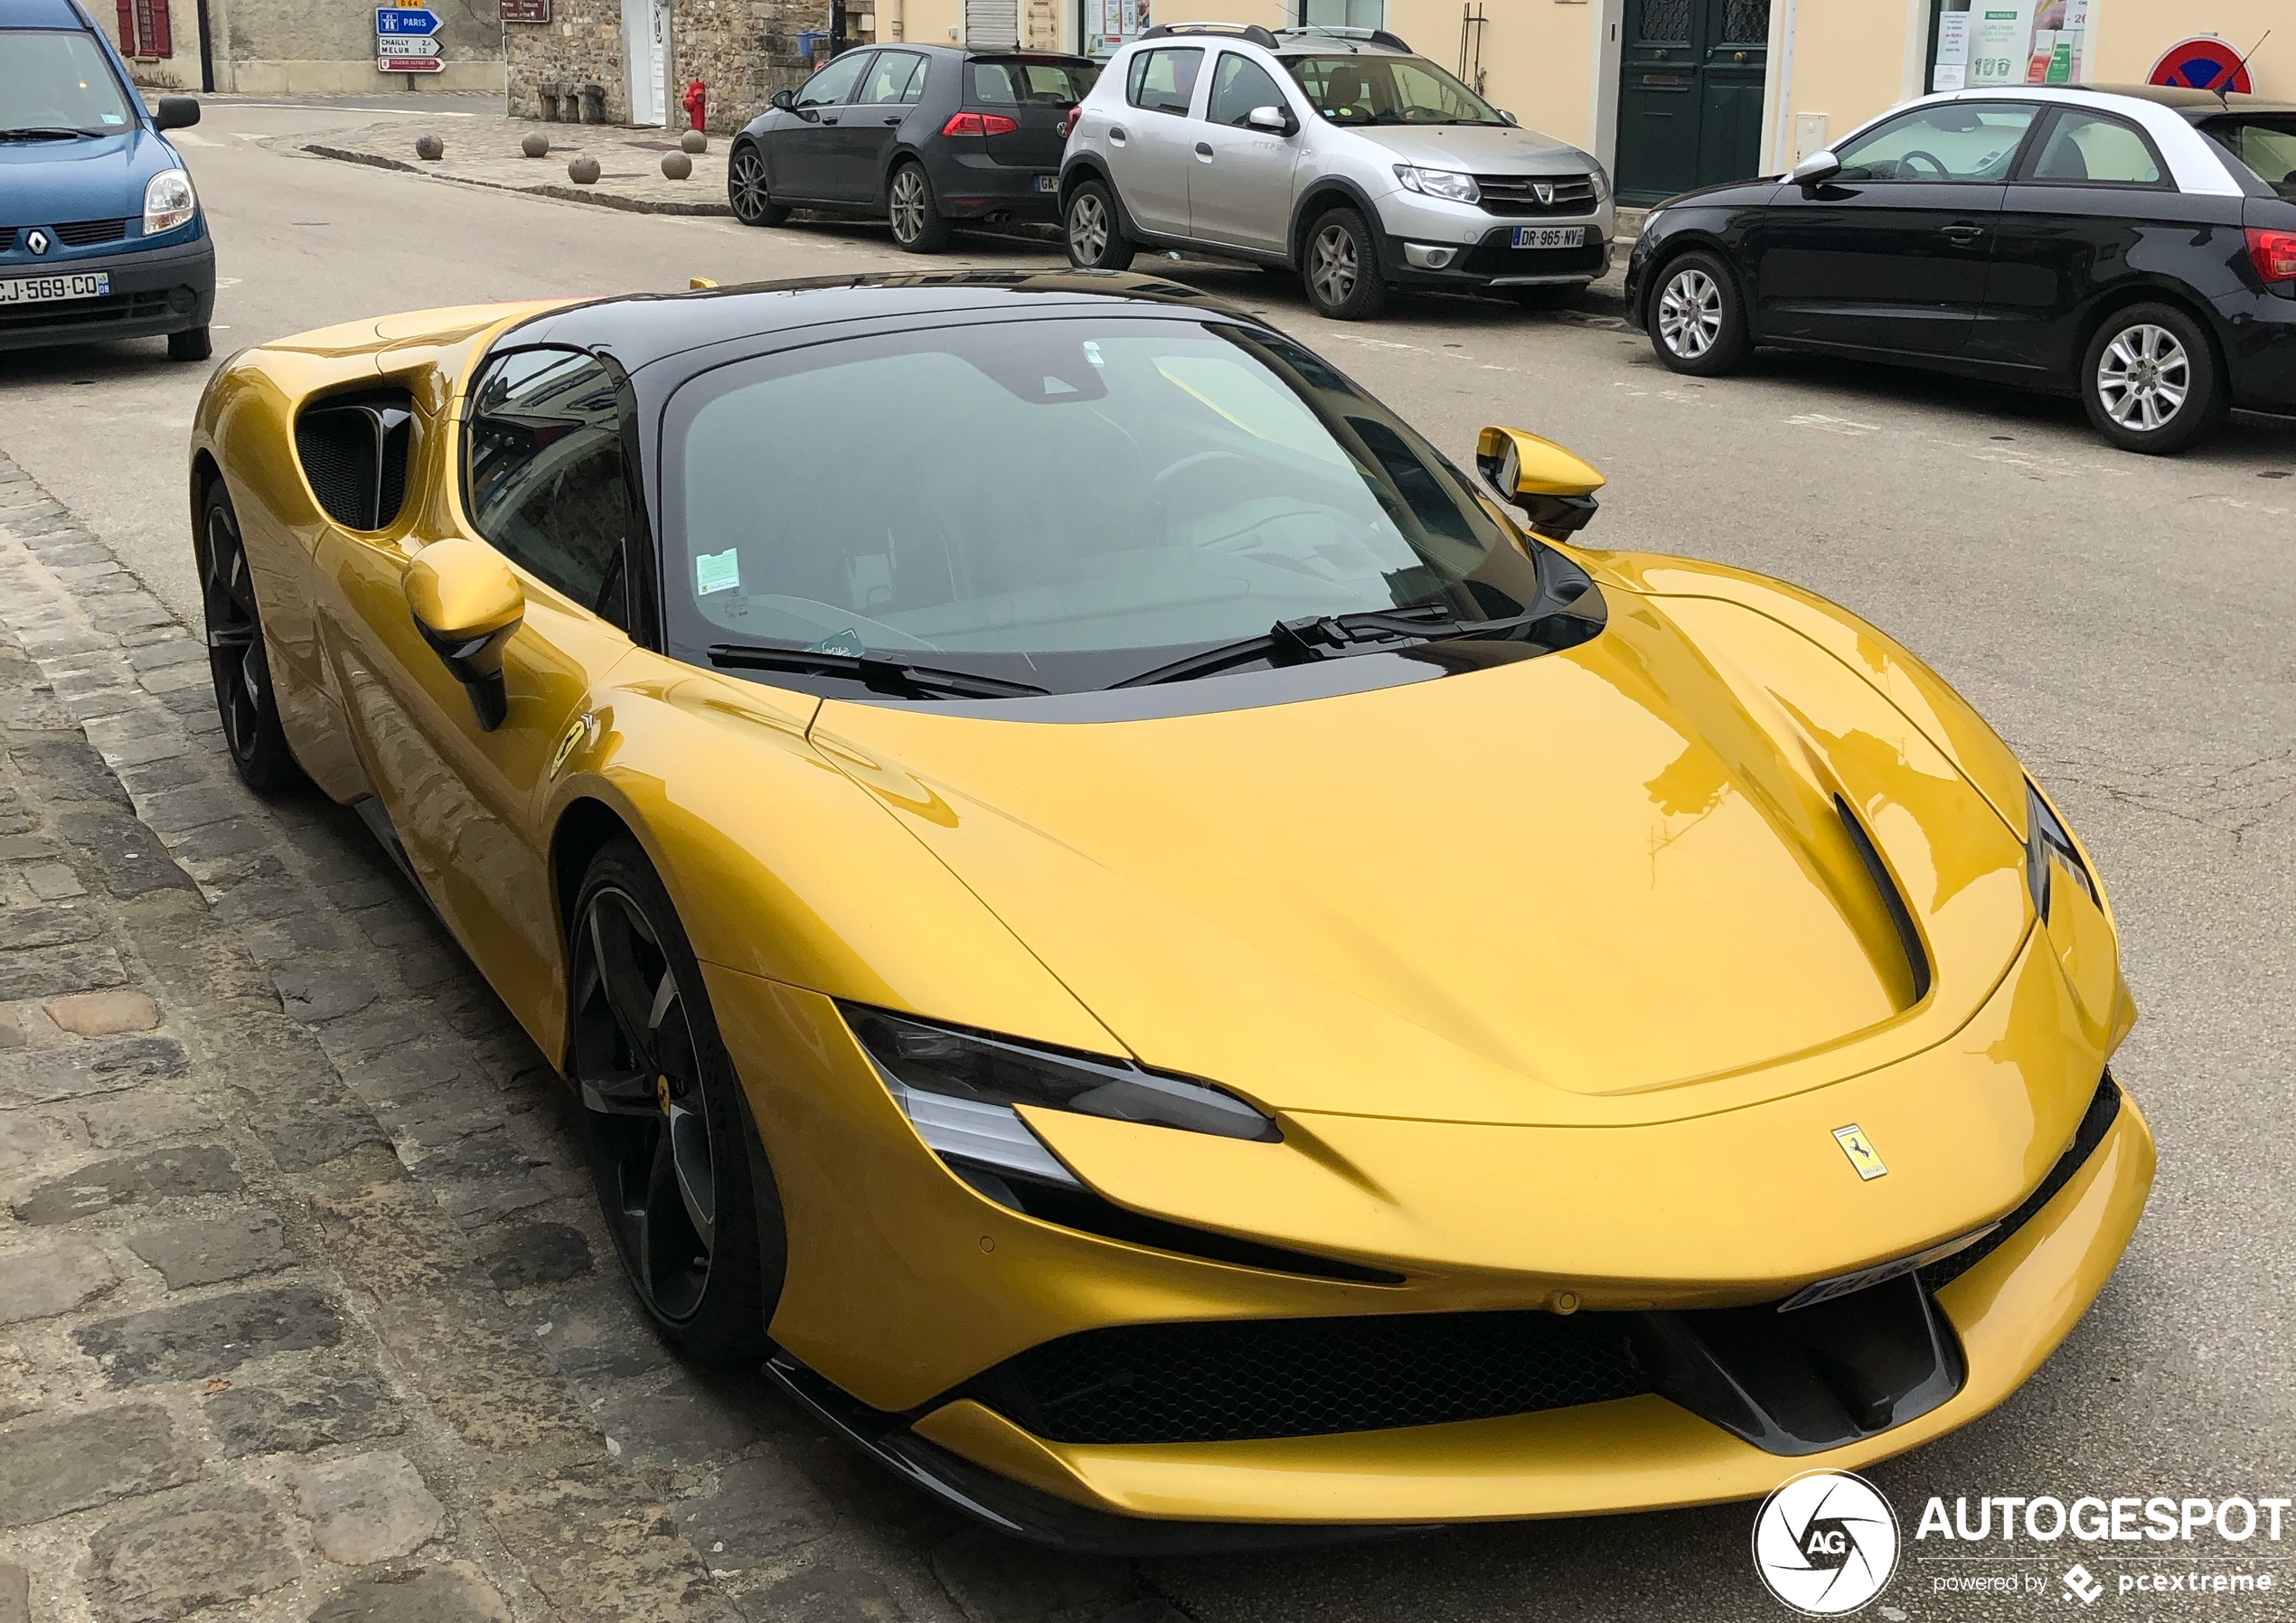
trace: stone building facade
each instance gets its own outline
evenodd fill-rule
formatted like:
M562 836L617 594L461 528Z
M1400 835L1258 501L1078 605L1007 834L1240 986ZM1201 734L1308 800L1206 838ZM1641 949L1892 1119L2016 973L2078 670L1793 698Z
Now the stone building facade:
M155 89L266 94L371 94L408 89L438 91L501 90L504 81L503 26L495 0L424 0L440 17L441 72L409 75L383 73L376 68L374 0L91 0L89 9L120 46L137 81ZM152 7L165 15L165 51L153 49L164 37L136 14Z
M666 8L665 123L682 128L686 120L681 100L687 82L699 79L709 88L708 127L729 134L767 107L774 90L799 85L813 69L800 49L802 36L817 36L825 45L832 30L831 0L674 0ZM629 40L624 8L647 5L649 0L555 0L550 24L505 24L509 108L513 117L538 118L551 116L548 90L598 86L607 122L633 123ZM866 42L864 0L847 0L848 43ZM575 116L567 96L555 95L559 117Z

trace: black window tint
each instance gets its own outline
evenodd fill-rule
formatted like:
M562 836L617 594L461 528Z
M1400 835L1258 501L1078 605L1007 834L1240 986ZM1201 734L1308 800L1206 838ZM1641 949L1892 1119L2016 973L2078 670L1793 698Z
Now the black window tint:
M1090 90L1097 71L1088 64L1043 61L977 59L968 64L969 99L973 104L994 106L1030 102L1064 107L1080 102Z
M912 52L880 52L855 101L862 105L900 105L914 100L922 89L924 58Z
M467 436L467 497L473 521L482 536L516 563L565 595L621 624L624 542L631 525L617 382L607 367L593 357L573 352L538 350L514 352L495 362L479 389Z
M2084 111L2059 111L2043 141L2029 178L2038 183L2160 186L2168 183L2164 170L2147 136L2126 121Z
M1209 122L1234 127L1245 127L1254 108L1269 106L1284 108L1288 104L1271 76L1253 60L1237 53L1224 52L1217 68L1207 114Z
M2296 114L2254 114L2211 119L2200 127L2281 197L2296 202Z
M801 108L843 103L857 84L863 67L870 61L870 53L857 52L838 58L814 74L796 93L794 104Z
M1204 53L1200 48L1155 50L1143 52L1132 63L1127 87L1130 104L1143 109L1180 115L1188 113Z

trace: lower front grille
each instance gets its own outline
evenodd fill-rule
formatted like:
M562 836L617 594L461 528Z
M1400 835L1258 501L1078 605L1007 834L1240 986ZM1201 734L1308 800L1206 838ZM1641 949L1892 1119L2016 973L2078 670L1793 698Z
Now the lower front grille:
M1048 1440L1082 1443L1196 1442L1341 1433L1500 1417L1633 1396L1650 1390L1627 1348L1628 1316L1516 1311L1139 1325L1081 1332L1029 1349L975 1379L963 1392Z
M7 252L13 249L19 228L14 227L0 226L0 252Z
M1916 1271L1923 1288L1934 1292L1982 1262L2035 1216L2087 1162L2118 1116L2122 1101L2121 1091L2108 1069L2103 1075L2071 1144L2032 1195L1980 1242Z
M125 239L128 220L120 219L66 222L53 227L54 235L67 246L80 247Z
M157 319L169 314L169 293L165 289L92 298L19 305L0 308L0 333L59 326Z
M1470 275L1485 277L1583 275L1599 277L1604 269L1604 247L1590 229L1588 243L1579 249L1513 249L1506 233L1499 233L1470 251L1460 267Z

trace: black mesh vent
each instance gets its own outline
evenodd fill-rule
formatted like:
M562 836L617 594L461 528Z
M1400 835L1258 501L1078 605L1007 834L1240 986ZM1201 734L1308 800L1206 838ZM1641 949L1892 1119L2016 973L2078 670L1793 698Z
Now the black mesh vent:
M1483 210L1487 212L1507 216L1582 215L1592 211L1595 204L1593 183L1588 176L1549 176L1475 175ZM1541 202L1538 189L1541 184L1548 188L1548 197Z
M6 252L13 249L18 230L16 227L0 227L0 252Z
M1590 227L1587 244L1577 249L1517 249L1511 247L1510 234L1496 234L1469 252L1461 267L1469 274L1479 277L1601 275L1604 265L1604 248Z
M120 240L126 236L128 220L118 219L69 222L52 227L55 236L65 245L79 247Z
M1492 1418L1637 1395L1649 1390L1627 1351L1627 1316L1521 1311L1214 1322L1130 1326L1080 1332L1021 1353L971 1383L963 1392L1049 1440L1086 1443L1191 1442L1329 1434Z
M2071 1144L2032 1195L1983 1239L1959 1252L1917 1271L1921 1284L1934 1293L1983 1261L2036 1215L2058 1193L2094 1152L2119 1113L2122 1093L2108 1070L2103 1075Z
M296 421L296 436L298 456L315 498L329 516L348 528L365 530L383 529L394 521L403 502L411 440L410 398L402 393L325 401L307 409Z
M168 293L164 289L132 294L0 307L0 333L70 324L157 319L168 314Z

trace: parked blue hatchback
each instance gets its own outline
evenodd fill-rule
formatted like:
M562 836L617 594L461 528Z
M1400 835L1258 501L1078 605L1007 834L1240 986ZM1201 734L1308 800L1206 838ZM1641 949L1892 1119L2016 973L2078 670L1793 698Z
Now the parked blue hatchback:
M162 97L155 115L147 111L116 50L77 0L0 0L0 350L165 334L171 360L207 360L216 279L213 246L189 174L163 132L199 122L200 104L191 97Z

